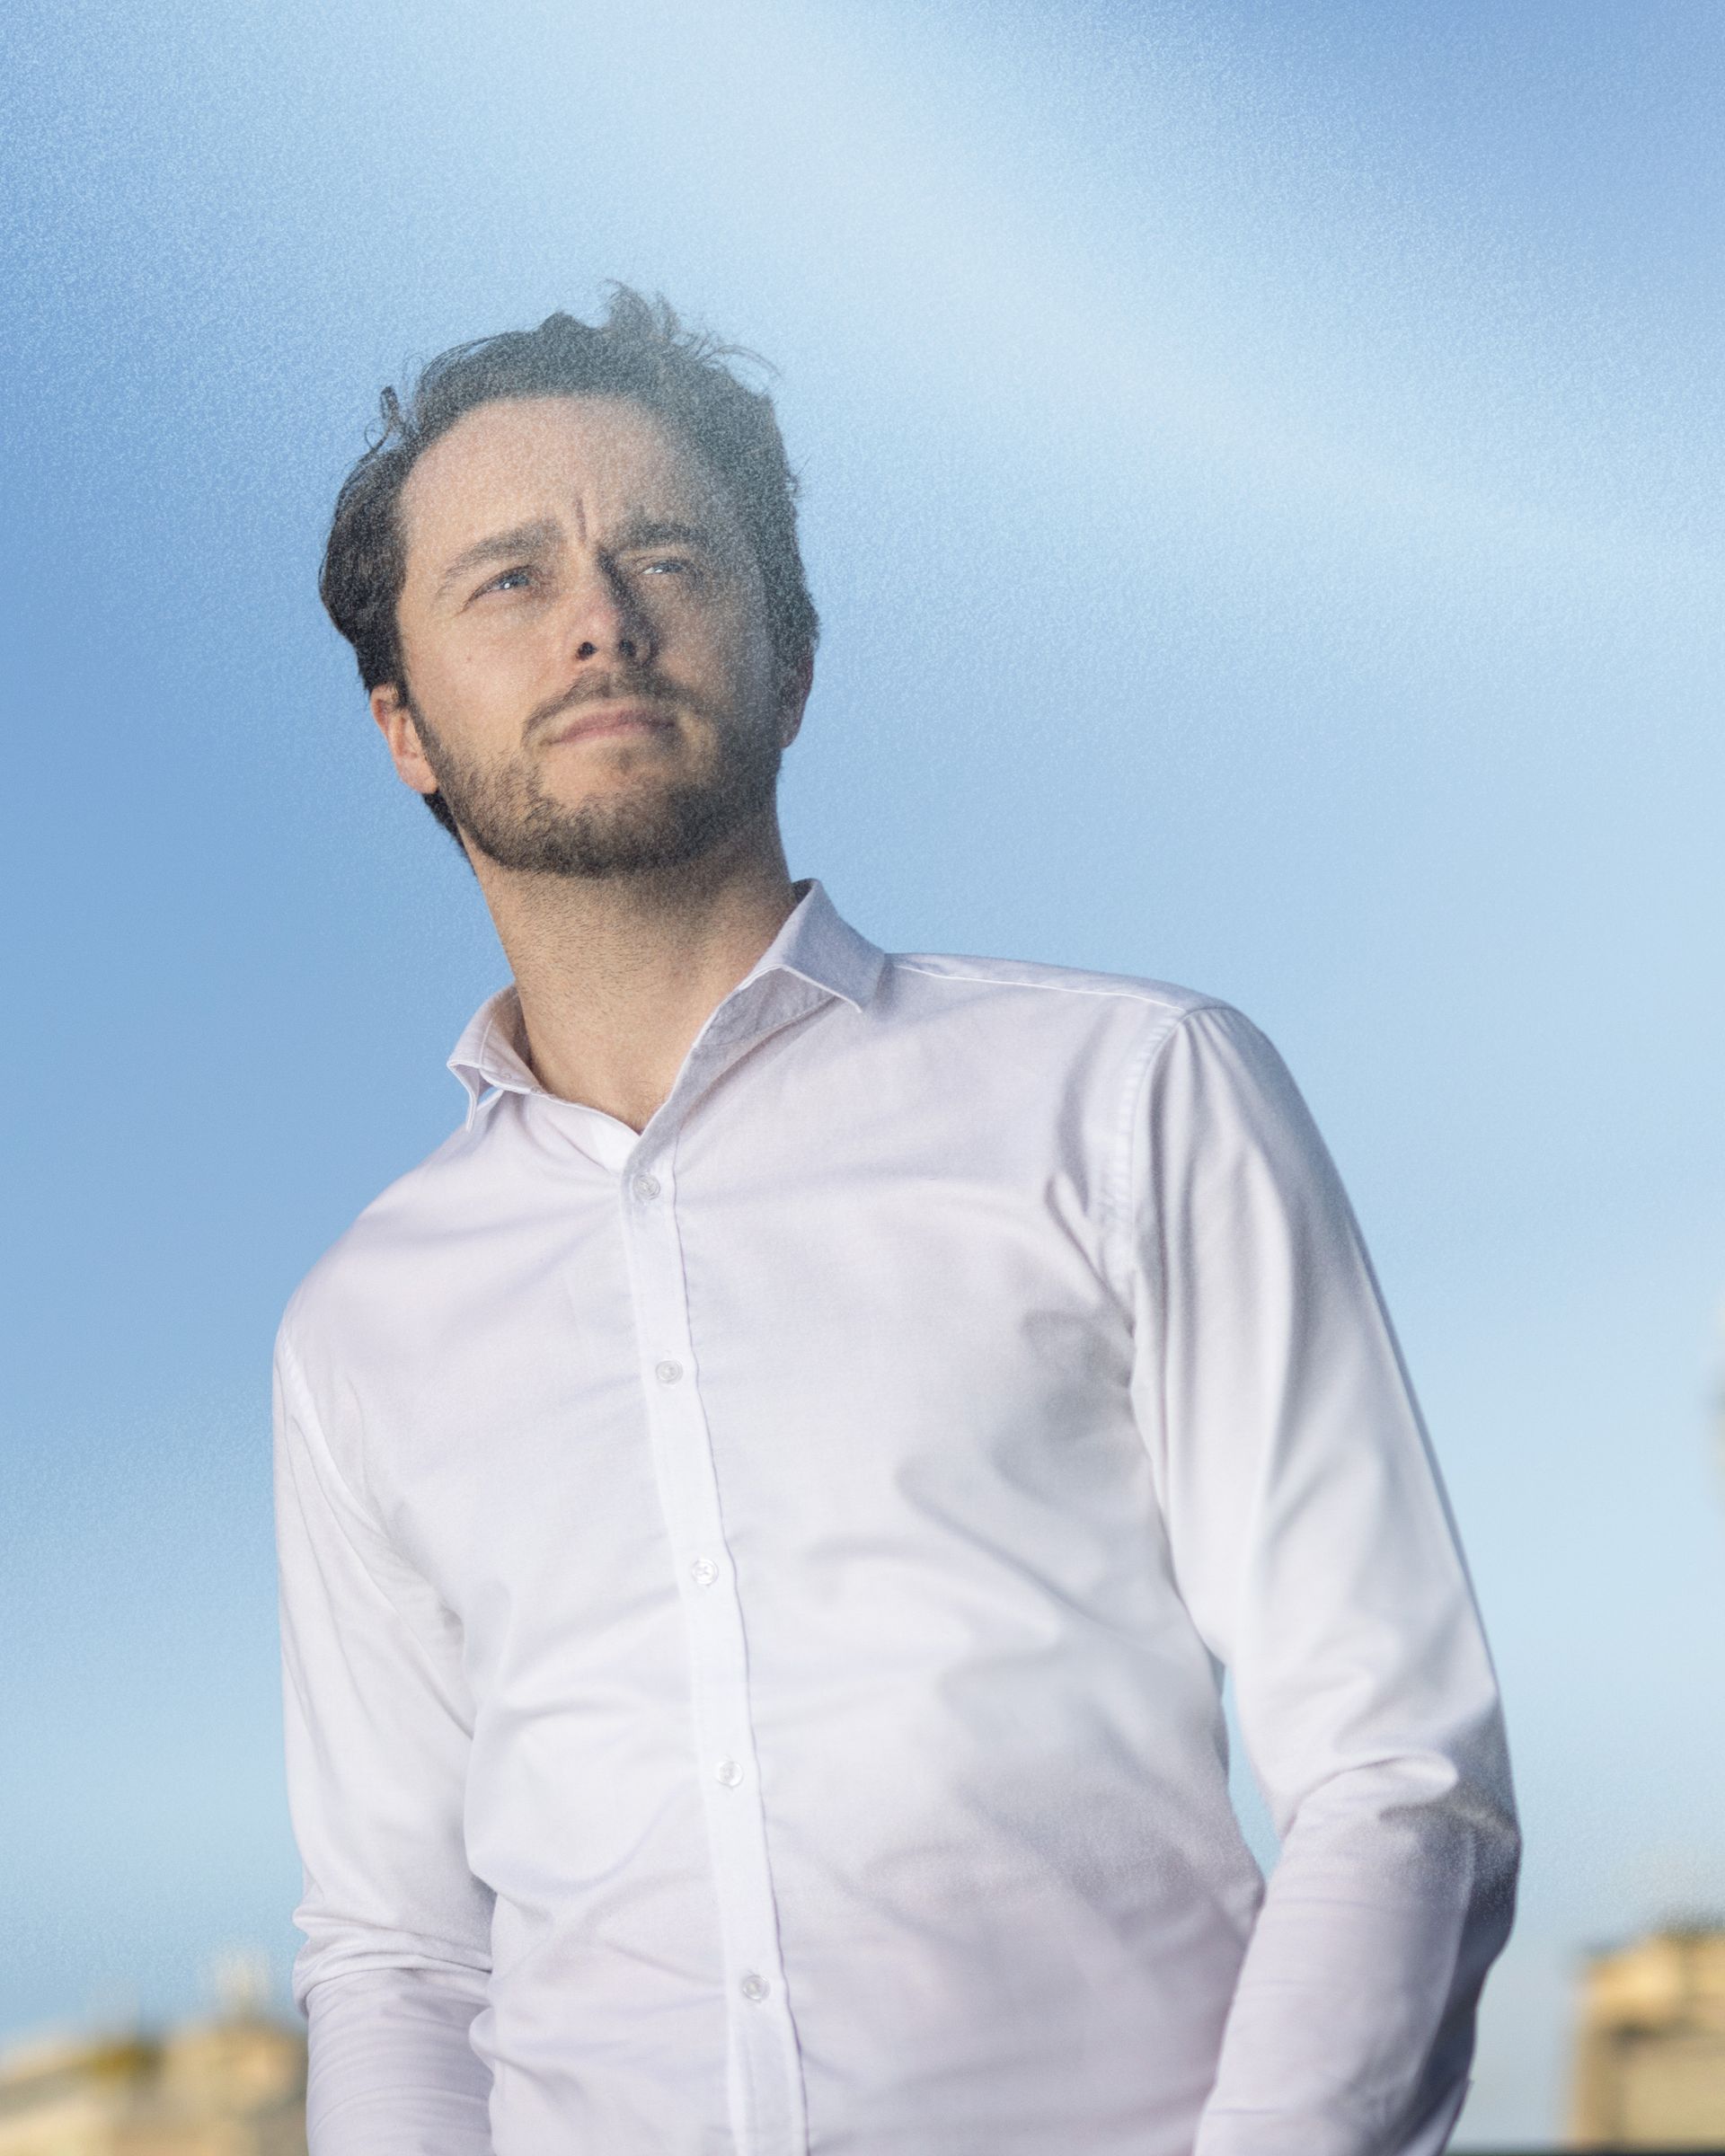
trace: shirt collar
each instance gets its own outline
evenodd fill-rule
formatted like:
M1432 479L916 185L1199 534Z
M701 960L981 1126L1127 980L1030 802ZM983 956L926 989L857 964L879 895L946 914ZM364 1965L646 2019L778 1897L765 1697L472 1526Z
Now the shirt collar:
M726 1000L729 1005L767 976L790 974L862 1011L872 998L885 961L883 953L841 918L818 879L797 884L798 902L761 959ZM448 1060L448 1066L469 1094L468 1127L487 1098L503 1091L535 1094L544 1091L528 1064L518 994L513 982L486 1000L467 1025Z

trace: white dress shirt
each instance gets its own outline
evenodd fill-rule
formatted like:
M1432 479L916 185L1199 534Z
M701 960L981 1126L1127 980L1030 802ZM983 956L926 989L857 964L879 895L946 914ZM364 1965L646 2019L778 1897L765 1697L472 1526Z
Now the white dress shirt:
M314 2156L1423 2156L1440 2148L1464 2094L1478 1988L1508 1925L1517 1845L1497 1689L1452 1525L1357 1226L1320 1138L1275 1051L1230 1007L1153 982L994 960L882 955L810 884L769 951L709 1020L644 1131L544 1092L526 1062L513 990L486 1003L450 1061L472 1097L466 1126L367 1208L296 1291L278 1341L277 1434L288 1776L305 1881L296 1989L311 2019ZM1266 1888L1229 1807L1223 1667L1283 1846Z

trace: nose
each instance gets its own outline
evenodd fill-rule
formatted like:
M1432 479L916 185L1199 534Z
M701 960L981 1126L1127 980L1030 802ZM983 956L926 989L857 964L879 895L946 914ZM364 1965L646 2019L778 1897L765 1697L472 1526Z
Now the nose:
M623 577L610 565L600 561L588 564L578 577L571 595L570 632L575 658L581 662L622 660L639 667L650 663L657 649L650 623Z

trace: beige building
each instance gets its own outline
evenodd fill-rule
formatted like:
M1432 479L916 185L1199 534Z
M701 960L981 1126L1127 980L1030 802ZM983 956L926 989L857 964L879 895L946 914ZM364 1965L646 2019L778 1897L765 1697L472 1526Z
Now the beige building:
M303 2033L248 2006L208 2021L179 2027L158 2039L137 2035L49 2041L0 2054L0 2156L305 2156L305 2049Z
M1590 1960L1584 1973L1569 2133L1570 2144L1577 2149L1725 2150L1725 1930L1697 1927L1668 1930Z

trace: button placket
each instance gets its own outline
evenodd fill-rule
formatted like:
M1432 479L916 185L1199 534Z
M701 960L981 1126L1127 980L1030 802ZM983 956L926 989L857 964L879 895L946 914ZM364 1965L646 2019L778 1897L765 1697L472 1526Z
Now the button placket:
M807 2129L800 2054L783 1977L777 1918L748 1692L747 1655L735 1575L719 1560L726 1541L697 1360L693 1350L673 1162L662 1156L622 1175L621 1206L654 1469L668 1538L682 1551L683 1607L688 1639L694 1762L699 1763L726 1967L739 2002L729 2023L737 2090L747 2090L748 2114L731 2121L738 2147L754 2156L807 2156Z

